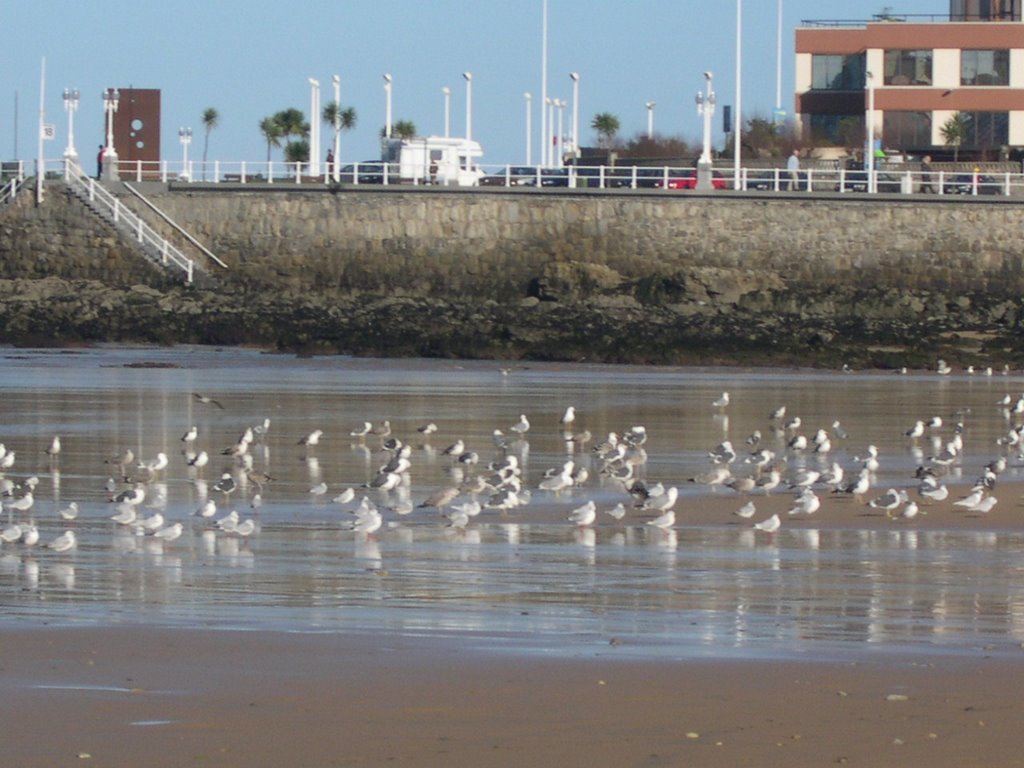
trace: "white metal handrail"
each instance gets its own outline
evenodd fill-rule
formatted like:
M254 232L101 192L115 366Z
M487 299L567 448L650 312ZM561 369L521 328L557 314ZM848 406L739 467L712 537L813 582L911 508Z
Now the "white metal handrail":
M192 283L194 275L194 262L183 254L168 241L157 233L131 210L122 205L119 199L112 194L94 179L85 175L77 164L68 162L66 173L68 182L85 195L90 202L96 202L111 214L115 225L129 232L141 244L155 249L160 255L160 262L164 265L172 264L186 273L186 283Z
M1024 173L994 172L946 169L923 172L917 163L888 163L870 172L870 185L867 171L809 164L798 172L798 183L792 185L789 171L784 167L744 167L740 169L739 189L743 191L806 192L920 194L950 195L987 195L1024 197ZM604 189L635 189L650 188L688 189L693 186L677 180L695 179L696 170L692 167L660 166L605 165L556 167L481 164L485 185L546 188L564 186ZM272 161L218 161L209 161L205 166L209 183L330 185L334 179L325 164L318 175L308 174L309 163ZM118 161L121 178L129 180L187 181L203 178L203 162L190 160L187 166L173 160L150 163L139 161ZM378 162L341 164L340 181L348 185L388 185L400 183L398 164ZM716 189L737 189L732 165L714 171Z

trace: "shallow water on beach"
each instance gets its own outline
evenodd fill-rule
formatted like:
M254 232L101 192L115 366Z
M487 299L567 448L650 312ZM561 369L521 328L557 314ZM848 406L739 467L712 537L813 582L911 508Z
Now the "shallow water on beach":
M770 537L727 514L716 525L687 523L686 512L714 497L733 498L732 491L686 482L711 467L707 452L728 437L738 448L755 428L784 456L786 435L772 433L767 414L784 403L808 436L838 420L849 433L828 457L852 469L871 443L881 451L877 485L910 487L914 468L936 447L928 438L910 442L903 434L918 418L944 417L936 435L947 440L958 417L964 421L965 452L948 477L966 491L1009 427L996 401L1022 393L1022 377L722 369L641 368L559 364L516 365L504 375L494 362L298 358L243 350L106 347L71 351L8 350L0 354L0 441L18 454L8 479L40 478L31 511L5 510L3 523L32 520L42 532L39 546L0 545L0 596L5 624L158 625L320 632L394 632L409 636L451 637L505 652L568 655L602 652L671 657L822 657L876 649L951 654L1013 652L1024 639L1024 530L891 528L883 516L877 526L786 527ZM388 493L359 489L382 508L407 498L417 505L432 491L475 474L497 455L491 433L508 429L524 412L533 423L525 439L508 448L521 459L533 498L530 506L504 514L487 509L464 529L447 527L435 508L384 514L386 525L370 538L344 529L354 506L331 503L341 489L367 483L381 463L380 438L353 439L348 432L363 422L389 420L393 434L414 444L408 484ZM681 486L675 529L657 530L634 512L621 524L602 514L594 528L579 529L566 521L567 512L592 498L603 511L629 496L599 476L591 451L567 449L558 420L568 404L579 410L575 430L590 429L596 438L640 424L648 428L646 480ZM164 543L113 524L105 481L118 470L106 460L125 447L147 461L163 450L171 461L149 484L141 511L186 524L181 539ZM271 476L255 509L252 482L226 497L211 488L224 470L243 480L233 459L219 455L244 429L271 419L268 435L252 449L255 470ZM586 486L557 495L535 489L543 471L570 458L592 469ZM192 514L208 498L257 522L253 536L228 536ZM179 437L194 423L212 462L201 472L186 466ZM457 467L441 451L458 437L481 454L480 465ZM78 534L78 548L61 554L41 546L69 527ZM314 428L324 429L322 442L308 451L295 443ZM77 521L63 522L57 512L73 500L82 508ZM57 433L64 448L55 463L43 451ZM817 456L790 456L790 465L818 466ZM432 420L439 432L424 439L414 428ZM727 409L711 405L724 390L732 396ZM224 406L199 403L191 393L209 395ZM323 497L308 493L321 480L329 485ZM1018 478L1021 468L1012 460L1004 476ZM741 452L733 472L745 473Z

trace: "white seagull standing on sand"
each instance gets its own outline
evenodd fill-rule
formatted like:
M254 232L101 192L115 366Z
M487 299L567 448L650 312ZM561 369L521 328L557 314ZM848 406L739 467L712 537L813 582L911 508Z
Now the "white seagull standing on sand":
M517 433L521 438L530 428L530 423L525 414L521 414L518 422L509 428L513 432Z
M63 533L51 541L47 543L47 547L59 553L68 551L76 546L77 542L76 533L72 530L68 530Z
M594 501L590 500L583 505L573 510L568 517L568 520L580 527L586 527L592 525L596 518L596 505Z
M763 521L754 524L753 529L772 534L781 528L781 521L778 514L773 514L772 516Z

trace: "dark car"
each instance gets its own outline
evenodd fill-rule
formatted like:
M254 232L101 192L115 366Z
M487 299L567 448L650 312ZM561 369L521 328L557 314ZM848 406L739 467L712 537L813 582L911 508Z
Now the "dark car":
M486 186L538 186L538 178L542 187L568 187L568 168L540 168L532 166L510 166L506 171L482 177L479 185Z
M538 177L538 168L533 166L510 166L498 172L485 176L480 181L480 186L536 186Z
M339 172L340 182L345 183L380 184L384 184L384 163L378 160L363 161L355 165L350 164L342 167ZM389 163L388 168L388 184L400 184L399 168L397 163Z
M632 168L624 168L589 166L580 166L575 169L575 176L580 180L578 185L590 188L621 188L632 187Z
M776 175L775 171L769 170L751 170L747 172L745 182L747 191L774 191L776 188ZM779 188L784 189L789 179L788 175L782 174L779 178Z
M943 183L943 193L949 195L995 195L1002 194L1003 190L1002 183L995 177L985 174L964 173L946 177Z
M855 192L866 193L868 189L868 173L862 169L846 170L841 181L836 183L834 189L838 192ZM900 177L892 174L878 173L876 177L876 193L898 193L902 191L902 181Z

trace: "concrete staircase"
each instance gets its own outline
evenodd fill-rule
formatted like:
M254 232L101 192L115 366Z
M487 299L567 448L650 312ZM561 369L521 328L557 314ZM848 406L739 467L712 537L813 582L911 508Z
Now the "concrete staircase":
M139 253L164 269L183 272L186 284L192 284L194 280L208 275L193 260L187 257L168 240L158 233L100 183L85 174L78 165L69 162L65 178L74 195L95 215L110 224L129 241L133 243Z

